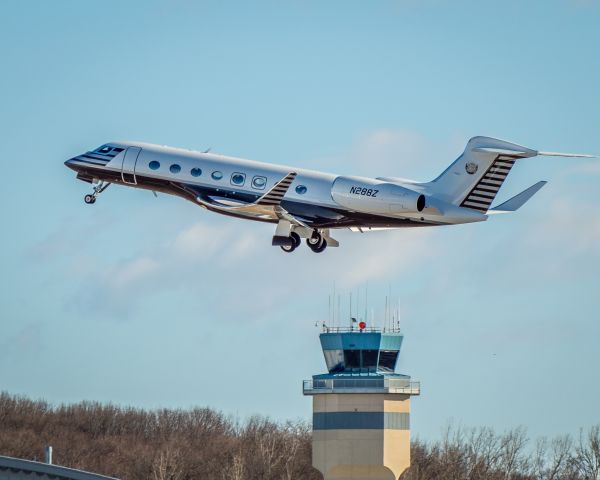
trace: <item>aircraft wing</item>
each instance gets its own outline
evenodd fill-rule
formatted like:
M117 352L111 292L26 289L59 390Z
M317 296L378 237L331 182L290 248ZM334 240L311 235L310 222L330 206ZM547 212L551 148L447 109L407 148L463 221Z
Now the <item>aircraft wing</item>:
M236 202L225 202L215 200L209 197L197 196L196 201L207 208L221 212L235 215L255 218L265 220L286 220L295 225L307 227L305 223L285 210L281 205L284 196L297 174L296 172L290 172L281 180L274 185L269 191L252 203L241 204Z
M297 175L297 172L290 172L281 180L274 185L268 192L258 199L257 199L255 203L257 205L274 206L280 204L285 194L289 188L291 184Z

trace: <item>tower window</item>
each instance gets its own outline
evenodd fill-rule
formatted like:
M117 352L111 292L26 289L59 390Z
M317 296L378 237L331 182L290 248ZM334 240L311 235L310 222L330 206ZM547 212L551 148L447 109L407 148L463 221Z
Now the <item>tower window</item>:
M393 372L395 369L399 351L393 351L381 350L379 357L379 363L378 368L383 371Z
M358 369L361 367L360 362L360 350L344 350L344 362L346 370L353 369Z
M344 370L344 358L342 350L323 350L325 359L329 372L338 372Z
M362 350L362 368L367 368L376 369L377 365L378 350Z

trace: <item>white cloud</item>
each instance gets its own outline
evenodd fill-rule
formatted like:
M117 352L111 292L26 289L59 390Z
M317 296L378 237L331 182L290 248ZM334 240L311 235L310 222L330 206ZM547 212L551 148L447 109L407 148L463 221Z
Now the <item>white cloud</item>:
M564 259L586 255L600 255L600 220L590 212L596 210L596 206L584 206L569 198L562 198L549 203L544 211L544 217L532 229L527 240L529 244L538 247L545 248L561 254L559 256Z
M362 175L375 177L382 176L409 178L426 181L432 179L457 157L461 152L468 139L458 139L454 138L445 140L427 138L412 129L380 129L362 133L356 138L352 144L331 157L314 160L310 162L314 169L333 168L335 172L346 175Z
M576 173L587 173L591 174L596 175L600 174L600 163L599 159L594 161L588 161L584 163L579 164L570 170Z
M135 258L114 269L114 270L110 276L111 281L115 289L127 289L133 284L151 276L157 272L161 268L161 264L157 259L145 257L141 257L139 258Z
M370 281L385 280L401 273L408 274L424 260L429 258L434 250L429 229L406 229L399 231L370 232L363 234L346 231L334 232L334 236L340 240L341 248L330 248L321 254L315 254L303 245L290 255L270 245L271 226L249 224L231 219L212 219L215 223L196 222L173 235L174 239L149 251L142 249L131 258L112 264L96 264L78 272L85 280L85 288L76 293L80 308L101 313L108 311L119 316L128 317L147 296L178 291L200 292L210 298L225 292L232 298L252 298L252 304L262 309L271 308L292 292L302 291L307 295L318 294L335 282L342 288L351 289ZM240 308L233 304L226 307L233 309Z
M375 174L379 176L406 176L412 171L418 171L417 166L423 162L430 153L428 144L422 136L412 131L395 129L383 129L369 133L358 140L352 153L355 164L367 166Z
M196 223L182 231L176 236L172 246L177 255L187 259L193 258L198 259L207 258L215 252L230 233L228 227L221 228L205 223Z

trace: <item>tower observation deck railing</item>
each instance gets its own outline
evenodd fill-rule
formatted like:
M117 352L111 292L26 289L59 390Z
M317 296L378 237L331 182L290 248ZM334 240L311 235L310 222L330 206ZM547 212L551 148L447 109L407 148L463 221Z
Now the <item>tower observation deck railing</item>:
M383 378L332 378L330 379L315 379L303 381L303 391L304 395L311 395L329 393L393 393L413 395L420 395L420 382L412 381L405 379Z
M361 333L401 333L400 327L396 326L376 327L368 326L361 330L358 325L343 327L337 326L333 327L323 324L321 327L323 333L346 333L350 332Z

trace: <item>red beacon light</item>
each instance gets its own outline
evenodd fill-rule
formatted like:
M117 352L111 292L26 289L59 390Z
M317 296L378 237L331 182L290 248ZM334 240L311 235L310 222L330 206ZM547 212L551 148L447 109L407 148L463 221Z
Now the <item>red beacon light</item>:
M359 323L359 327L360 331L364 330L365 329L367 325L366 322L362 321Z

